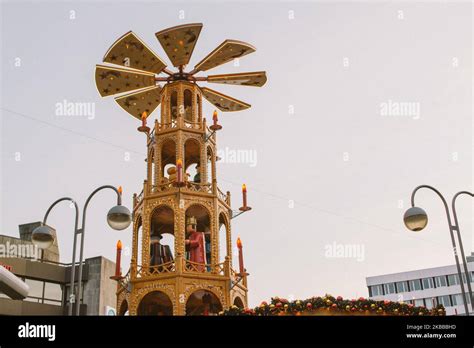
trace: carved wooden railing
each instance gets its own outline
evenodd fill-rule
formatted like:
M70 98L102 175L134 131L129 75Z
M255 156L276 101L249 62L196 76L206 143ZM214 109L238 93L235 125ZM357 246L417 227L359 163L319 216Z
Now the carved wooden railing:
M153 266L149 266L137 265L137 277L142 278L144 278L157 275L166 274L175 272L176 268L175 261L173 260L162 264Z
M168 262L163 264L152 266L137 265L137 278L141 278L154 277L152 276L167 274L176 272L177 266L175 260ZM183 272L198 273L209 273L217 275L225 275L225 262L220 263L212 265L213 264L204 264L195 262L188 260L183 260L184 264ZM130 275L127 274L128 280Z
M225 263L223 262L218 264L210 265L212 264L207 264L197 263L189 260L185 260L185 265L184 270L185 272L196 273L209 273L219 275L224 275L225 273Z
M212 193L212 185L211 183L207 183L203 184L190 181L185 181L184 185L181 190L186 190L194 192ZM171 181L165 181L160 184L154 185L151 186L151 193L158 193L167 191L175 187L174 184L177 180L173 180Z
M142 202L143 200L144 192L143 189L139 195L134 195L133 200L133 209L136 209Z
M218 198L225 202L227 202L228 201L227 196L227 194L223 193L217 186L217 190Z
M203 129L203 125L202 122L193 122L185 120L183 120L184 128L193 129Z
M197 192L212 193L212 184L210 183L205 183L205 184L188 181L184 187L184 189L186 189L190 191Z
M174 180L172 181L163 181L162 183L154 185L152 185L151 190L152 193L156 193L163 192L170 190L173 186Z
M122 291L126 291L129 292L128 286L130 281L130 268L126 275L122 278L118 280L118 284L122 290Z
M171 122L165 123L159 123L157 124L157 128L158 132L168 129L173 128L178 128L178 121L177 119L173 119Z

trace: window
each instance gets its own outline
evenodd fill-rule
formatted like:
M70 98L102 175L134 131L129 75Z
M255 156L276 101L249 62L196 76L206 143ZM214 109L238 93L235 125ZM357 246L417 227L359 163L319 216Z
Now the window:
M60 284L41 281L26 278L25 281L30 288L28 296L24 301L51 304L61 306L62 302L63 294L62 289Z
M25 283L29 286L30 289L28 293L28 297L42 298L43 296L43 289L44 283L41 281L30 279L25 279Z
M470 282L474 281L473 280L472 276L472 272L469 272L468 274ZM464 283L466 283L466 277L465 273L462 273L462 278Z
M430 309L436 306L437 305L437 301L435 297L431 297L433 298L426 298L425 300L425 304L427 309Z
M199 94L197 94L197 98L196 100L197 104L197 108L199 120L200 122L202 118L201 113L201 99Z
M461 305L462 303L462 298L457 297L460 295L451 295L451 302L453 306Z
M464 304L463 295L461 294L454 294L456 295L451 295L452 303L453 306L462 306ZM468 303L470 302L468 298ZM470 296L466 296L468 297Z
M436 288L442 287L446 287L447 285L447 280L445 275L441 276L438 276L434 278L435 280L435 284Z
M413 291L422 290L421 283L422 282L418 279L414 279L416 280L410 280L409 282L410 290Z
M460 284L458 275L456 274L452 274L447 276L449 286L458 285Z
M185 116L184 114L185 120L190 122L193 121L192 116L192 93L189 89L185 89L184 94L184 110Z
M406 281L401 281L403 282L397 282L396 285L397 291L398 293L403 292L407 292L409 291L408 284Z
M427 289L434 288L434 285L433 278L424 278L423 280L422 278L423 288L423 289Z
M62 290L60 285L55 283L53 283L45 282L44 295L44 299L46 299L56 301L61 301L62 299Z
M386 283L388 284L384 284L384 290L385 294L391 294L396 293L395 283Z
M422 299L415 299L414 301L414 305L418 307L423 306L424 306L424 300Z
M383 290L382 285L375 285L370 287L371 292L371 296L379 296L383 295Z
M178 114L178 95L177 91L173 91L171 94L170 107L171 105L171 113L172 119L173 119L177 118Z
M446 296L442 296L438 297L438 303L444 306L445 307L449 307L451 306L451 302L450 297L449 295L444 295Z

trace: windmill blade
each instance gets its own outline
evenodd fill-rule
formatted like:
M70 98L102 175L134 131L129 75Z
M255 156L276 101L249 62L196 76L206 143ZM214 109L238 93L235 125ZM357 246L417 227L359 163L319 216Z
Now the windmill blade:
M137 36L131 31L130 31L121 37L112 45L104 56L103 61L110 63L132 68L142 70L159 74L167 65Z
M235 40L226 40L215 49L196 65L194 69L189 73L193 74L199 71L206 71L215 67L226 63L234 59L239 58L248 54L255 52L256 48L251 45L247 43Z
M146 111L148 116L157 108L161 101L161 93L162 89L161 86L155 86L141 90L122 96L115 98L116 102L126 111L136 118L141 119L143 112Z
M156 85L155 80L155 74L146 72L128 69L118 68L99 65L96 65L95 77L97 89L102 97L116 94L130 91Z
M177 67L188 64L201 31L202 27L202 23L192 23L194 24L189 24L172 27L161 31L155 34L161 45L165 51L173 65Z
M229 74L213 75L207 76L207 82L212 83L216 83L237 85L248 86L261 87L266 83L267 79L265 70L258 72L252 72Z
M214 90L210 89L206 87L200 87L204 97L211 103L215 105L218 109L224 112L238 111L246 109L250 107L251 105L244 102L223 94Z

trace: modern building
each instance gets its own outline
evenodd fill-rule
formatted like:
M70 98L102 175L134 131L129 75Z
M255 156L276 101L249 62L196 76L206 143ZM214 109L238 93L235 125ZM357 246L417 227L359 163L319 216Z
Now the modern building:
M48 249L44 251L35 247L31 241L31 232L42 223L36 222L19 226L20 238L10 236L0 235L0 264L25 282L29 287L28 297L23 300L13 300L5 294L0 292L0 315L66 315L68 311L68 301L70 290L70 279L71 265L59 262L59 249L56 237L54 244ZM82 279L83 291L80 311L81 315L110 315L115 309L117 285L115 281L108 278L115 274L115 263L103 257L99 257L84 259ZM79 273L76 268L76 278Z
M416 306L424 306L428 308L441 304L446 308L446 315L464 315L465 311L459 278L456 265L451 265L447 266L404 272L377 276L367 277L366 282L369 294L369 298L376 300L382 300L401 301L414 304ZM474 287L474 253L467 257L467 262L471 286ZM471 315L473 314L468 292L465 274L463 272L462 277L467 295L468 307Z

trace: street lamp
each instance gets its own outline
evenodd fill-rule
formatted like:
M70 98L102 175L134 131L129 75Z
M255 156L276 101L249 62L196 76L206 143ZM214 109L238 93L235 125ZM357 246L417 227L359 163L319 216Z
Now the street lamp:
M408 209L404 215L404 222L407 228L413 231L417 232L423 230L426 226L428 222L428 218L426 212L421 208L417 207L413 207L409 209Z
M459 192L452 198L452 211L454 219L454 224L452 223L449 208L445 198L438 190L431 186L427 185L420 185L413 190L411 197L411 203L412 207L407 210L404 215L404 221L405 225L409 230L417 232L423 230L426 226L428 222L428 217L425 211L421 208L415 206L414 198L416 193L419 189L426 188L431 190L439 196L443 203L445 208L452 245L455 258L459 280L461 288L466 315L469 316L469 313L467 297L465 290L456 244L454 233L456 230L466 280L470 299L471 299L471 306L474 312L474 300L469 273L463 247L455 205L456 200L461 194L467 194L474 198L474 194L466 191Z
M83 208L82 215L82 227L78 229L79 209L77 204L71 197L64 197L57 200L49 207L44 217L42 225L36 228L32 234L32 242L40 248L45 249L51 246L54 241L54 229L46 224L50 211L59 203L63 201L69 201L74 205L76 213L75 218L72 261L71 265L70 294L70 305L68 309L68 314L72 316L72 307L75 301L74 289L75 277L76 253L77 235L81 233L81 239L78 276L78 287L79 303L76 307L76 315L79 315L80 307L80 300L82 296L82 277L83 255L86 214L88 205L92 197L98 192L104 189L111 189L115 191L117 195L117 205L111 208L107 215L107 221L110 227L116 230L122 230L128 227L131 222L131 214L128 208L122 206L122 191L120 186L118 190L115 186L105 185L98 188L91 193L87 199Z
M55 230L51 227L43 224L35 229L32 234L32 242L36 245L41 249L47 249L53 244L54 240L54 234Z

